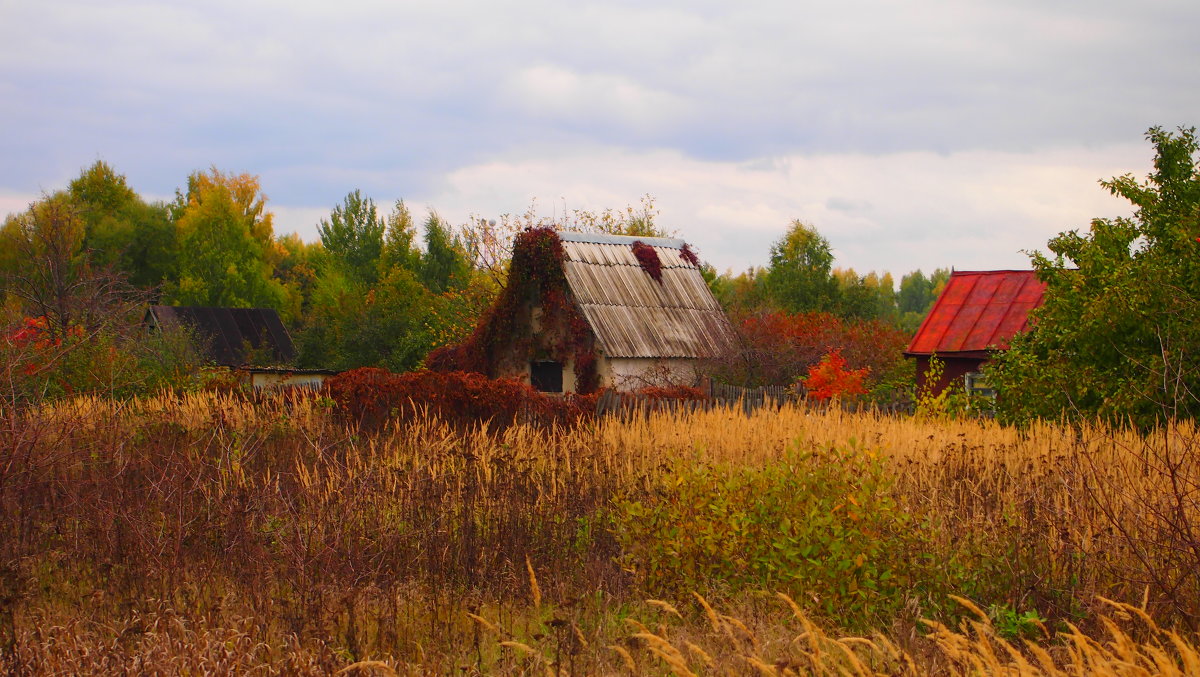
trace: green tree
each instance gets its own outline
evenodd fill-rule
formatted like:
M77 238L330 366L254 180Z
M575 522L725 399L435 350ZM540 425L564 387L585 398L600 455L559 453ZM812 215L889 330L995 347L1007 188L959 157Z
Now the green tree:
M214 168L205 173L197 172L189 177L187 194L178 196L174 206L181 254L179 265L179 283L168 293L171 301L184 305L286 308L288 304L287 292L282 283L273 277L274 267L287 253L274 242L271 215L265 208L265 199L259 191L257 178L249 175L225 175Z
M928 278L920 269L902 277L897 298L899 317L898 321L901 328L910 333L915 332L944 288L949 278L950 270L946 268L937 268Z
M142 288L157 287L174 275L177 253L176 232L167 207L161 203L147 203L129 187L124 176L116 173L106 162L97 161L69 184L67 191L73 199L85 226L83 246L94 265L111 267L126 274L130 283Z
M925 313L932 298L933 284L920 269L902 277L898 294L898 305L900 313Z
M828 241L818 233L814 227L795 219L786 234L771 247L770 254L770 263L767 269L765 279L766 290L769 296L779 307L792 312L827 310L834 306L837 296L838 284L832 273L833 255Z
M1200 375L1196 345L1200 345L1200 174L1197 170L1197 142L1194 129L1180 129L1176 134L1154 127L1146 135L1155 148L1154 170L1144 182L1127 175L1100 183L1113 194L1126 199L1137 209L1131 218L1095 219L1088 232L1063 232L1048 242L1053 258L1036 253L1031 258L1040 278L1047 283L1044 305L1034 313L1032 329L1015 339L1011 348L994 363L991 376L1001 391L1000 415L1010 421L1062 415L1093 416L1148 425L1172 415L1194 418L1199 410Z
M378 215L375 204L371 198L362 196L360 190L354 190L344 198L343 204L334 207L328 219L322 219L318 225L318 231L322 243L331 257L345 267L349 274L371 284L378 278L378 266L384 243L385 221Z
M382 270L389 270L394 267L400 267L413 272L420 272L421 253L415 248L416 231L411 212L403 200L398 200L392 211L386 218L386 226L380 263Z
M844 270L835 268L833 275L838 285L835 308L838 315L849 318L868 319L878 319L893 322L897 321L896 293L891 275L886 272L881 275L873 271L865 275L859 275L852 269Z
M462 244L453 234L449 226L435 213L431 212L425 223L424 241L425 251L421 260L420 281L432 292L441 293L453 288L460 288L467 283L467 278L471 271L471 266Z
M433 332L429 320L438 301L417 279L413 272L397 266L385 272L377 284L368 289L358 282L349 279L339 267L323 271L313 295L310 312L298 339L299 361L302 366L341 369L375 366L398 372L415 369L434 346Z
M93 265L84 248L85 225L79 208L68 193L60 192L32 204L26 212L8 217L0 230L0 268L3 290L18 299L26 316L45 318L50 337L62 341L78 330L91 334L126 319L126 315L145 299L120 274L106 267Z

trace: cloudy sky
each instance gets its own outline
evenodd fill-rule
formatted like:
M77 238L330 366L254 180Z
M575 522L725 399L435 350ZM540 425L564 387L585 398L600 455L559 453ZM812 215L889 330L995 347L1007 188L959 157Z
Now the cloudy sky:
M840 266L899 273L942 266L977 269L1026 266L1022 249L1040 248L1055 233L1129 211L1097 186L1097 179L1149 171L1151 152L1142 135L1151 126L1191 126L1200 122L1200 4L1193 1L925 0L850 0L835 3L654 0L615 2L488 1L468 2L254 0L190 2L0 0L0 214L19 210L42 192L57 190L98 158L112 164L143 196L169 198L190 172L211 167L259 175L280 232L293 231L314 240L316 221L356 187L385 205L400 197L420 211L432 208L453 221L523 212L534 202L543 215L637 204L644 194L655 196L660 224L679 233L721 269L765 264L771 245L796 217L812 224L831 241Z

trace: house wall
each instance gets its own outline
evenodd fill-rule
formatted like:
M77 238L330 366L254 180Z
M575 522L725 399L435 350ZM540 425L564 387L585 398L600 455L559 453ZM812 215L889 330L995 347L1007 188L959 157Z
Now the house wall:
M251 385L256 389L286 387L306 387L317 389L321 387L327 375L323 374L252 372L250 376Z
M918 393L926 392L927 386L932 394L936 395L952 385L961 389L964 385L963 377L968 373L979 371L987 360L982 358L938 357L938 360L944 364L944 369L940 379L935 383L929 383L930 358L926 356L918 356L916 364L916 381Z
M681 358L655 359L651 358L607 358L599 355L596 364L600 386L623 391L630 391L653 385L694 385L699 382L700 376L695 359ZM497 374L497 378L511 378L531 383L530 364L526 362L519 369L514 366ZM563 366L563 393L577 392L577 382L573 359Z
M598 349L596 367L600 387L628 391L651 385L696 385L700 378L696 359L690 358L608 358ZM518 379L528 384L531 380L530 360L545 352L544 348L547 343L557 338L563 328L544 326L543 313L539 306L530 306L529 313L533 350L511 350L496 362L493 377ZM563 366L563 393L577 392L577 382L574 360L570 358Z
M700 380L696 360L689 358L601 358L597 364L601 386L624 391L629 391L648 386L679 385L695 385Z

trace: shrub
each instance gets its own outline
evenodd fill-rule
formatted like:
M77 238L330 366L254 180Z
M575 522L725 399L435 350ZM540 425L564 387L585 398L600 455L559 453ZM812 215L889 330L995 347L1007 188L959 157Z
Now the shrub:
M809 368L807 378L802 381L810 399L821 400L835 399L867 393L862 383L871 370L866 367L855 370L846 370L846 360L841 355L841 350L837 349L823 357L820 363Z
M869 375L864 378L863 385L872 400L885 400L910 387L914 379L914 364L902 354L910 337L893 325L880 320L851 320L820 312L796 313L774 311L747 314L733 318L738 337L736 349L711 363L710 370L716 380L749 387L766 385L791 386L800 380L829 353L836 350L853 369L869 368Z
M612 525L623 552L621 564L636 571L648 593L670 595L722 585L732 593L747 589L783 590L798 599L813 600L818 610L851 627L867 627L898 612L906 600L905 592L914 580L929 580L913 572L922 559L914 556L922 536L921 525L895 503L889 494L892 482L882 462L873 453L851 447L804 451L794 444L780 459L761 465L681 462L653 491L617 502Z
M6 384L6 397L15 401L31 402L43 399L95 394L125 397L149 393L161 388L184 388L191 384L193 375L199 370L201 361L188 332L182 329L171 329L148 336L135 329L122 333L111 327L97 329L88 334L81 325L72 325L60 336L53 336L44 317L25 317L13 327L0 333L0 371Z
M405 417L424 410L450 423L470 425L485 422L497 427L507 427L523 421L542 423L572 424L595 414L595 396L568 395L561 397L548 396L519 381L504 379L490 379L480 374L459 371L446 373L424 370L396 375L379 368L361 368L341 373L325 382L324 389L346 419L370 426L378 426L394 415Z

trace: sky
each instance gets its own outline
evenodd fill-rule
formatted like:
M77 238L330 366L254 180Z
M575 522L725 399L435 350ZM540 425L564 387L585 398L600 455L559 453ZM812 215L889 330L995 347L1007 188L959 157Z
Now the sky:
M209 168L258 175L279 232L316 240L316 224L356 188L385 207L402 197L419 216L432 209L453 223L536 210L552 220L576 210L621 209L653 196L660 226L677 233L720 270L762 266L794 218L812 225L831 242L838 267L894 272L950 267L962 270L1029 267L1027 254L1062 230L1086 229L1092 218L1128 215L1129 206L1104 192L1098 180L1152 169L1147 128L1193 126L1200 120L1200 4L1193 1L933 0L848 0L836 3L641 0L636 2L265 0L174 2L0 0L0 214L19 211L43 193L58 190L98 159L111 164L142 196L169 200L192 172Z

